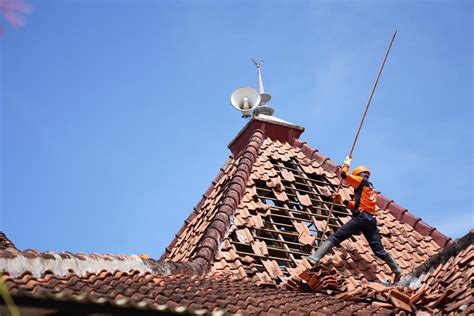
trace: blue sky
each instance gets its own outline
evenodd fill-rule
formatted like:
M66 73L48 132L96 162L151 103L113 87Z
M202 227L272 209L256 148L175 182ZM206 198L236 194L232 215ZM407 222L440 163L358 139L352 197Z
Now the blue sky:
M6 33L0 40L1 170L0 227L20 249L33 248L41 250L161 255L230 154L227 145L247 122L229 105L230 92L241 85L257 86L256 68L249 62L252 57L265 59L263 73L266 90L273 95L272 104L278 117L305 127L303 139L337 162L341 162L350 149L358 124L391 35L398 28L398 33L355 151L353 164L364 164L371 168L376 188L442 232L454 238L461 237L473 227L473 102L472 98L473 48L473 4L469 1L133 1L30 1L35 10L27 16L27 24L19 29L6 28Z

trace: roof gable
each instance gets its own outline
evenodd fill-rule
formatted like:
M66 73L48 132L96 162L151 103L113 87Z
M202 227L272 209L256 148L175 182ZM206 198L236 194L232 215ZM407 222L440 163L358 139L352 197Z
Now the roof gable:
M214 271L230 271L242 277L250 277L259 282L282 282L291 275L297 274L310 266L303 257L319 244L326 221L331 200L330 196L337 186L336 165L317 151L298 139L303 128L295 126L293 132L291 125L253 118L229 146L236 156L231 156L215 180L162 257L168 261L201 259ZM385 247L395 256L401 267L409 271L426 260L449 242L448 238L381 194L378 204L378 217ZM336 249L333 256L325 258L341 271L356 278L372 280L385 279L389 272L388 267L374 263L377 259L372 255L365 239L356 236L343 244L342 248ZM335 207L325 235L332 233L350 219L350 213L340 204ZM347 200L354 191L348 187L343 187L343 193ZM277 133L278 128L284 128L285 133Z
M246 191L237 209L231 226L213 265L214 270L232 271L243 277L250 277L259 282L283 282L292 275L297 275L312 266L303 258L310 253L313 246L319 245L328 216L331 200L330 196L334 191L338 182L335 173L324 170L321 164L309 159L298 149L288 144L266 138L262 146L261 151L253 167ZM437 252L441 247L429 236L423 236L407 223L399 221L387 210L379 209L377 218L385 247L396 259L402 268L408 272ZM386 279L391 270L373 255L366 240L360 236L356 236L345 242L323 261L326 265L333 266L341 273L349 278L373 281ZM350 220L350 213L341 205L336 205L333 211L325 238ZM343 193L348 200L353 193L353 189L344 186Z

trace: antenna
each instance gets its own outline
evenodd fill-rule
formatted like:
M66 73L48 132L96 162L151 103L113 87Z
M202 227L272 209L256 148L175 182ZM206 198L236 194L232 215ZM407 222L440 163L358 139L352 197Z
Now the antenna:
M271 100L271 96L269 94L265 93L264 88L262 76L261 71L262 64L264 63L264 60L260 60L260 62L257 62L253 57L251 60L257 68L258 75L258 79L259 93L261 97L261 104L259 105L264 105Z
M259 92L261 99L261 101L259 105L255 110L253 113L254 116L257 116L261 114L272 116L272 115L274 111L271 107L266 105L266 103L270 101L271 97L269 93L265 93L264 89L262 76L261 71L262 64L264 63L264 60L260 60L260 62L258 62L253 58L252 57L252 61L257 68L258 76Z
M233 107L242 112L242 117L245 118L250 117L250 112L255 108L261 103L261 97L259 93L255 89L251 87L240 87L233 92L231 96L230 101Z

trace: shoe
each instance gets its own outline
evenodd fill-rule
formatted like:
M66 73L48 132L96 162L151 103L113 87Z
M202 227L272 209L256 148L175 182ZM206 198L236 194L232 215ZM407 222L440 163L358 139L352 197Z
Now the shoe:
M314 252L309 256L305 257L311 264L315 266L319 264L320 260L334 247L334 245L331 241L327 240L320 245L320 246L316 252Z
M402 276L402 273L395 273L394 279L393 282L394 284L399 282Z
M388 255L384 258L383 259L387 264L395 275L394 279L394 283L398 282L401 278L403 270L402 272L402 270L398 265L393 257L389 254L386 254Z

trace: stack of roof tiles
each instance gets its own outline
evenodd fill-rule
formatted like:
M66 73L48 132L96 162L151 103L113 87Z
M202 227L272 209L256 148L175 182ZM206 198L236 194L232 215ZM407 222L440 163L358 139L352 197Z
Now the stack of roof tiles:
M2 278L18 303L38 307L42 301L56 302L56 309L66 313L68 307L59 303L67 302L86 306L88 310L103 310L113 314L121 311L148 312L188 312L199 314L221 311L232 313L277 315L287 313L297 315L347 313L377 314L416 312L465 313L472 311L472 261L474 252L471 237L460 246L385 196L379 195L377 216L378 225L386 248L410 277L410 284L394 287L385 282L390 279L390 269L372 254L366 240L358 235L346 241L324 258L319 268L310 270L311 266L305 258L320 242L350 219L350 212L338 204L329 218L330 198L338 184L337 166L317 151L298 139L303 129L296 126L257 118L253 119L229 146L233 154L221 169L218 175L159 260L136 256L120 256L66 253L39 253L33 250L20 252L9 244L0 248L0 269L4 274ZM347 200L354 194L351 188L343 186L342 193ZM7 243L5 235L0 235L0 246ZM439 256L452 248L458 249L448 255ZM326 223L329 228L324 235Z

